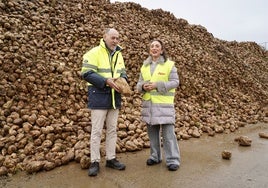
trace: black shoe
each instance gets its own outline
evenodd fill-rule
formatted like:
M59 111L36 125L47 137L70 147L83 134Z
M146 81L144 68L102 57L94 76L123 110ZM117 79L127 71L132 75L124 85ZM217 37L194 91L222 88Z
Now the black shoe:
M168 170L171 171L176 171L179 167L180 166L175 164L172 164L168 165Z
M108 167L119 170L123 170L127 167L125 165L121 163L116 159L115 158L111 160L107 160L106 163L106 167Z
M99 170L99 162L95 162L91 163L88 173L89 176L96 176L98 174Z
M147 165L150 166L161 163L161 161L157 162L152 159L148 159L146 162Z

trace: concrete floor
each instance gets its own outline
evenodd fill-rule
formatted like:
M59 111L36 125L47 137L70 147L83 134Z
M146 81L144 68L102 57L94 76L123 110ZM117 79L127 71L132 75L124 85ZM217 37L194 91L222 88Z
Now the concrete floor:
M104 159L100 166L100 173L95 177L89 177L86 170L82 170L79 164L74 162L47 172L40 172L32 175L28 175L22 172L8 178L0 178L0 187L13 188L102 188L164 188L176 188L181 187L188 188L242 188L268 188L268 139L260 138L258 132L268 132L268 124L259 123L261 124L248 125L238 130L234 133L226 134L219 134L213 137L203 135L202 138L192 138L189 140L179 141L182 162L179 170L174 172L168 171L165 165L165 161L158 165L154 166L146 166L146 161L149 155L149 149L145 149L137 152L118 154L117 158L127 166L125 171L119 171L107 168L105 166ZM241 135L245 135L252 139L252 145L248 147L239 146L233 139ZM220 157L223 150L228 150L232 152L232 158L229 160L225 160Z

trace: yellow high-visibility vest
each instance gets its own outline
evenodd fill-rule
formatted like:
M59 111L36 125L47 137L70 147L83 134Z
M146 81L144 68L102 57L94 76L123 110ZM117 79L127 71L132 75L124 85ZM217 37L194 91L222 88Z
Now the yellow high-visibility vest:
M114 55L110 57L110 55L107 48L106 47L103 39L101 39L100 44L99 46L95 47L86 53L83 57L83 62L81 72L83 74L88 71L91 70L97 73L105 78L116 78L120 77L121 73L125 72L125 68L124 61L122 55L120 51L116 51ZM112 102L114 109L115 107L115 90L113 89L111 90L112 94ZM92 84L88 82L89 87Z
M173 66L174 66L174 62L169 60L165 61L167 62L162 63L158 63L152 75L151 76L150 68L150 64L142 66L141 71L144 81L154 82L158 82L161 81L166 82L169 80L169 76ZM142 98L144 99L142 100L150 100L153 102L151 103L166 104L172 104L174 103L175 89L175 88L168 91L168 92L163 94L158 92L157 91L156 89L149 92L145 92Z
M105 46L103 39L100 41L100 45L94 48L88 52L83 56L83 60L84 59L81 71L82 74L87 71L92 70L105 78L116 78L120 77L120 75L125 69L124 61L122 55L120 51L116 51L114 55L111 57ZM88 85L92 85L89 82Z

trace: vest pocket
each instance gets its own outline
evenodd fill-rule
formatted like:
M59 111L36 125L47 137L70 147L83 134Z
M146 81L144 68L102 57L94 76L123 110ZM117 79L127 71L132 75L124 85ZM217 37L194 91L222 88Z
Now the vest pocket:
M111 95L111 89L108 87L104 87L106 88L101 89L94 87L89 87L88 90L88 107L91 108L97 108L102 109L107 108L111 108L112 104Z

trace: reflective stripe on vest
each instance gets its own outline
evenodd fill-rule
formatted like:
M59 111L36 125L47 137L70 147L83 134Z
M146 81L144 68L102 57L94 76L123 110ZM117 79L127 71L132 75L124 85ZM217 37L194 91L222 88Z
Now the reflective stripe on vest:
M82 74L90 70L91 70L97 73L105 78L116 78L120 77L121 73L126 71L125 70L124 65L121 58L118 58L120 52L115 52L114 56L111 58L110 59L108 52L105 50L107 49L99 49L93 54L89 54L88 53L88 57L86 57L82 65L82 69L81 72ZM89 82L88 85L91 85ZM85 56L87 56L87 54L85 55Z
M169 80L169 76L173 66L174 66L174 62L169 60L164 63L158 63L153 73L153 75L151 75L150 68L150 64L149 64L145 66L143 65L141 69L141 71L144 81L155 82L161 81L166 82ZM155 90L149 91L151 92L147 92L142 96L143 100L150 100L153 102L151 103L166 104L174 104L175 88L170 90L166 93L162 94L158 92Z

